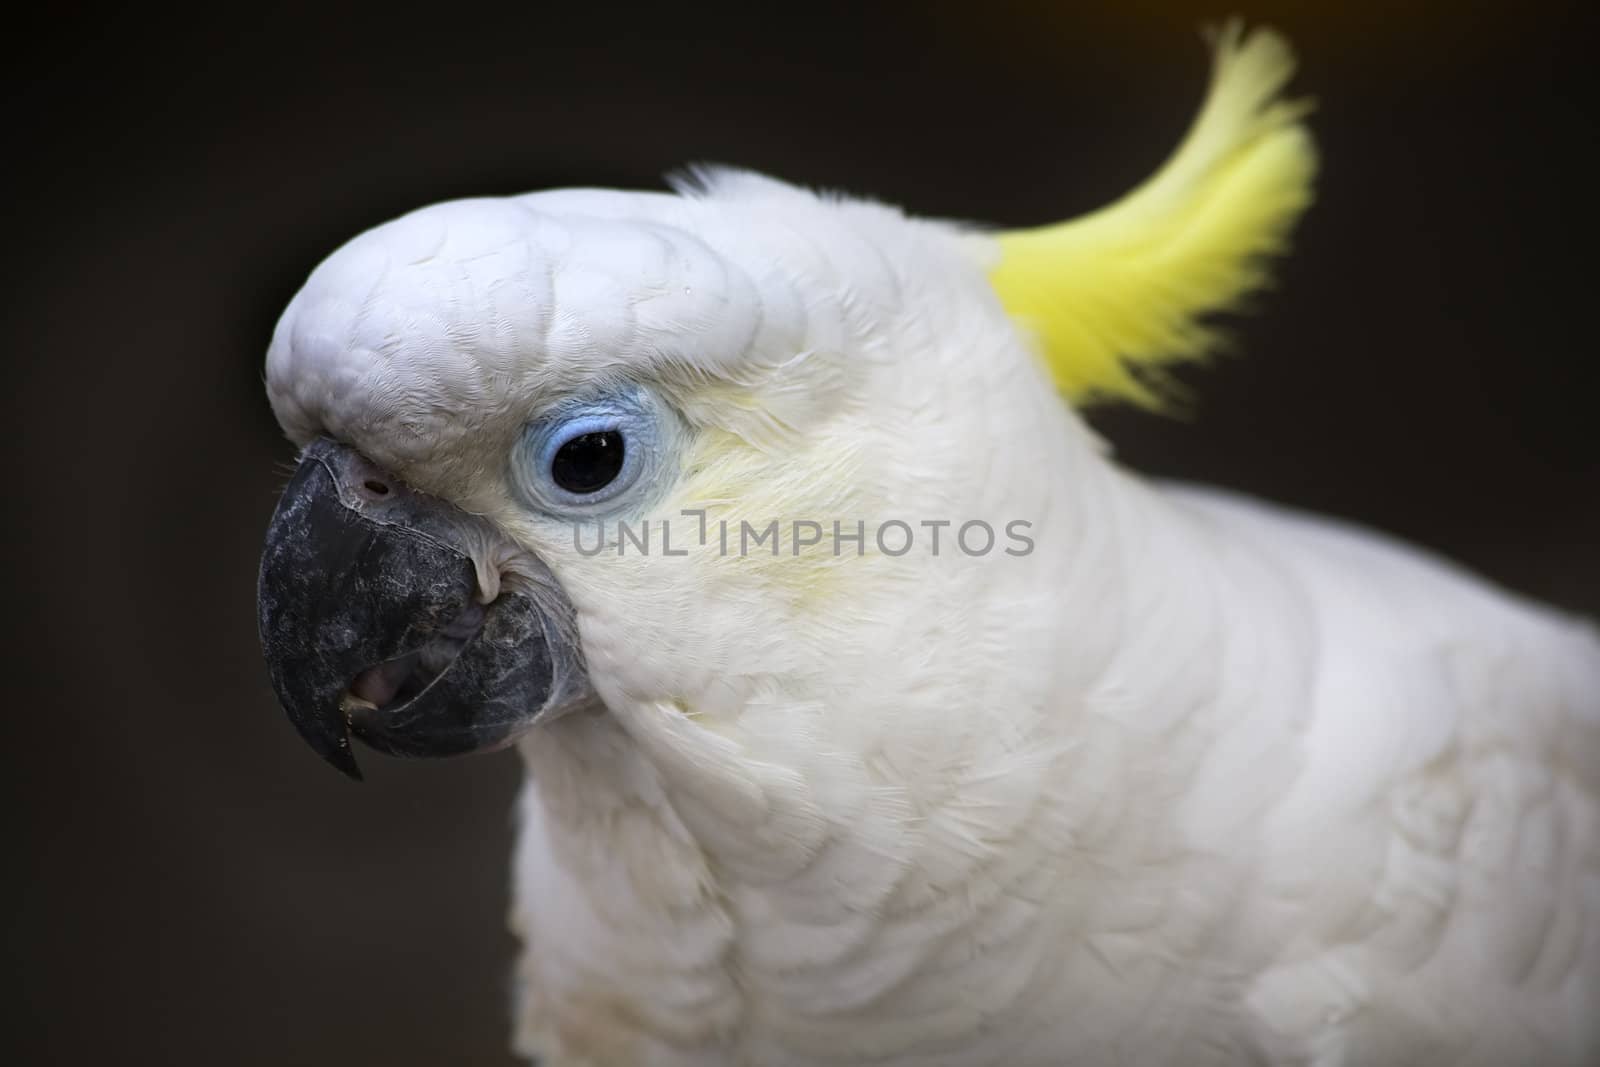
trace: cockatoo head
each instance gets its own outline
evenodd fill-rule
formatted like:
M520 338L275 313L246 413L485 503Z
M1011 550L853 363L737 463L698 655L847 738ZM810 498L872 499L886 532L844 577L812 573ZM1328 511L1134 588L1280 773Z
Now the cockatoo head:
M1106 212L1060 226L999 236L737 172L703 172L668 194L574 190L437 204L360 235L319 266L282 316L266 359L273 410L303 458L274 518L261 571L261 629L274 686L298 729L325 758L355 774L348 736L397 754L445 754L501 746L543 721L584 705L683 716L718 730L763 707L830 709L809 720L820 733L885 729L864 710L938 700L939 680L980 679L1029 642L1034 558L1095 518L1074 505L1073 480L1100 462L1088 433L1050 389L1050 373L1068 394L1152 398L1152 379L1129 368L1199 354L1209 338L1192 319L1245 293L1307 197L1311 157L1293 108L1274 100L1291 66L1281 41L1224 34L1210 99L1186 145L1154 180Z

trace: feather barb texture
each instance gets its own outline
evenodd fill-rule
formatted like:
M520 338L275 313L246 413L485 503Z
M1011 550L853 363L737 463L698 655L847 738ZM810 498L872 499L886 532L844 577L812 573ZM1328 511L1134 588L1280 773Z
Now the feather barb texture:
M1314 146L1302 122L1311 105L1281 95L1296 66L1289 44L1274 31L1229 22L1211 35L1215 59L1207 98L1183 142L1152 178L1107 208L1060 224L999 234L1000 256L989 277L1007 311L1030 336L1060 389L1071 401L1123 400L1151 408L1167 407L1178 393L1164 370L1174 363L1202 358L1215 350L1221 337L1203 316L1233 307L1268 281L1267 258L1284 249L1290 229L1311 200L1316 161Z

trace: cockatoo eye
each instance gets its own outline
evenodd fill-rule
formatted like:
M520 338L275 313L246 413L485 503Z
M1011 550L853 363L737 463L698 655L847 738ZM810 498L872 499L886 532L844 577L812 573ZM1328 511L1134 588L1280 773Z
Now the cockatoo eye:
M665 407L644 389L635 387L601 396L565 402L529 425L516 449L512 464L514 483L525 501L539 510L561 514L589 514L608 503L624 504L629 491L653 474L660 465L661 452L668 435L664 433Z

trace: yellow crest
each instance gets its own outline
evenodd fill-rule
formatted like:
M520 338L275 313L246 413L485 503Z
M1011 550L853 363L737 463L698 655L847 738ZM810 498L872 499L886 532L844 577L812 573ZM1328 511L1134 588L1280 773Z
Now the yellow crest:
M1262 28L1245 35L1234 21L1213 36L1214 66L1207 98L1182 144L1151 179L1107 208L1060 224L999 235L1000 259L989 276L1005 307L1033 339L1061 390L1072 400L1119 399L1159 408L1173 391L1159 369L1174 362L1201 358L1215 347L1219 335L1199 319L1207 313L1228 308L1267 281L1266 258L1284 248L1290 228L1311 201L1316 152L1301 120L1310 105L1279 96L1294 69L1294 56L1283 37Z

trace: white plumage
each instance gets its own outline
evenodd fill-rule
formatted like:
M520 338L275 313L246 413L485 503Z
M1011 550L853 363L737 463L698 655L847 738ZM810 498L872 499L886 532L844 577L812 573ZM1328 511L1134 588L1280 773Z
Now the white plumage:
M526 942L516 1003L517 1047L552 1064L1584 1064L1600 1059L1600 651L1594 630L1371 534L1212 492L1150 484L1116 466L1051 384L987 277L999 252L991 236L738 173L714 173L677 195L570 191L437 205L363 235L320 266L283 318L266 367L274 410L297 442L330 432L416 485L478 513L547 562L574 604L598 703L527 735L513 924ZM1024 555L877 551L780 554L580 554L567 522L530 511L507 486L506 459L526 420L560 399L622 379L659 391L686 427L667 474L630 516L692 530L685 508L722 520L1027 521L1036 549Z

